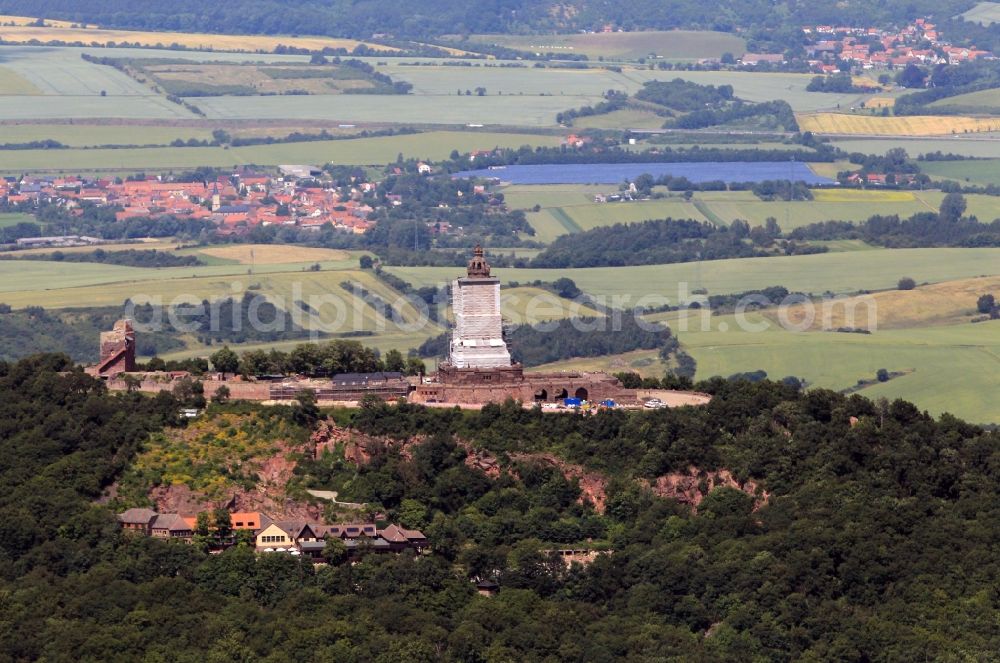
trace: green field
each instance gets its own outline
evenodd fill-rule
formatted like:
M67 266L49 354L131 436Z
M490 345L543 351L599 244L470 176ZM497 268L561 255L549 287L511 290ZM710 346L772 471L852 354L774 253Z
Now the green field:
M990 25L994 23L1000 22L1000 3L992 2L979 2L972 8L960 15L966 21L978 23L984 25Z
M994 396L1000 389L1000 322L884 330L868 335L827 332L796 332L782 329L757 314L746 314L747 322L769 326L763 331L742 330L733 316L706 317L687 316L686 331L675 313L661 317L675 330L682 345L697 361L697 380L727 375L764 369L772 380L792 375L806 380L811 387L841 390L855 386L859 380L871 380L879 368L906 373L900 377L864 388L860 393L868 397L904 398L937 415L946 411L976 423L1000 423L1000 404ZM646 376L662 377L667 368L654 350L601 357L575 359L543 366L537 370L577 370L634 371Z
M1000 274L1000 249L958 249L944 248L855 251L798 256L726 260L664 265L563 269L496 269L495 274L503 281L550 281L563 276L573 279L582 290L593 295L610 297L626 295L630 299L619 303L623 306L634 306L639 298L647 295L664 296L677 303L680 284L687 283L687 292L704 287L712 294L734 293L781 284L790 290L814 293L832 292L841 293L893 288L901 277L909 276L920 282L939 282L984 275ZM387 270L417 286L440 285L454 278L455 268L439 267L391 267Z
M944 195L940 191L816 190L814 201L763 201L748 191L716 192L697 192L689 203L678 197L649 201L594 203L594 196L599 193L615 193L615 186L573 185L515 185L501 188L509 207L529 210L538 204L542 209L538 212L528 212L529 221L535 229L537 241L550 242L562 234L580 232L601 226L665 218L707 220L726 225L739 218L753 225L764 225L769 217L774 217L786 232L813 223L831 220L863 221L876 214L909 216L916 213L937 210ZM968 212L986 223L1000 217L1000 198L976 194L966 195Z
M727 84L733 86L735 96L750 101L758 102L779 99L786 100L796 112L802 112L836 108L839 103L841 107L849 107L857 104L873 95L852 93L847 94L808 92L806 88L812 78L812 74L720 71L657 71L637 69L628 72L628 78L634 82L637 88L645 81L680 78L704 85L718 85Z
M952 153L970 157L1000 158L1000 138L994 133L987 134L973 134L968 137L930 138L893 138L838 140L831 141L834 145L848 152L861 152L873 154L883 154L893 148L904 148L911 157L933 152Z
M191 100L212 120L315 120L336 123L401 123L459 125L554 126L557 112L598 102L608 88L636 92L645 81L681 77L703 83L734 85L737 96L753 101L787 99L797 111L828 109L860 102L865 96L805 92L810 76L803 74L767 74L740 72L668 72L628 67L617 73L599 66L581 70L546 67L500 67L498 62L476 62L471 66L412 66L417 62L443 62L424 59L384 61L369 59L382 72L415 85L412 95L313 95L242 97L199 97ZM112 67L97 65L80 59L82 53L107 56L107 48L35 48L23 46L2 46L0 50L9 79L27 83L17 83L16 94L0 95L0 120L89 119L123 118L152 120L197 119L196 115ZM207 62L246 62L248 55L144 49L114 49L114 56L124 58L178 58ZM589 120L595 124L657 126L657 119L642 114ZM262 54L253 56L253 60L270 63L306 62L305 56L279 56ZM478 87L487 89L484 97L463 94ZM28 92L38 90L46 100L38 104ZM653 33L623 33L625 38L646 37ZM683 33L666 33L675 37Z
M15 213L0 213L0 228L12 226L24 222L28 222L35 223L35 217L29 214Z
M1000 90L993 88L947 97L933 102L928 106L932 108L957 109L967 109L971 112L983 114L1000 112Z
M582 129L590 128L609 129L627 128L632 129L657 129L663 126L665 118L648 111L633 109L624 109L605 114L576 118L571 126Z
M294 163L369 165L391 163L401 153L408 157L440 160L446 158L454 148L461 152L498 147L519 147L526 144L547 146L558 145L560 140L557 136L484 132L430 132L420 134L226 148L222 147L146 148L45 150L14 150L0 151L0 172L23 172L27 170L56 170L60 171L159 168L192 168L200 166L267 165Z
M467 42L462 42L462 48L475 51L476 43L492 44L534 53L561 53L577 55L586 55L590 58L633 60L655 55L662 58L686 60L719 57L728 51L738 57L747 49L744 39L731 34L719 32L674 30L676 31L654 31L524 36L512 35L472 35Z
M12 125L0 125L0 143L24 143L49 139L57 141L69 147L89 147L101 145L166 145L177 139L212 140L211 130L202 128L159 126L125 125L37 124L16 124Z
M1000 184L1000 159L984 159L978 160L934 162L921 162L921 170L932 177L950 179L978 184Z
M352 95L275 96L254 98L252 103L241 97L206 97L196 99L196 105L211 119L220 120L253 119L273 119L288 120L311 119L338 122L361 122L434 124L455 125L477 124L507 126L553 127L557 113L570 108L597 103L602 99L599 95L521 96L507 94L500 96L479 96Z
M775 379L790 375L806 378L812 386L840 389L851 387L860 379L872 379L879 368L908 373L902 377L864 389L861 394L871 397L905 398L938 414L947 411L974 422L1000 422L1000 402L995 397L1000 387L1000 322L882 331L869 335L822 332L799 333L773 328L761 333L739 331L730 317L713 319L713 331L679 332L679 338L698 363L698 378L762 369ZM728 327L725 332L718 329L724 322Z

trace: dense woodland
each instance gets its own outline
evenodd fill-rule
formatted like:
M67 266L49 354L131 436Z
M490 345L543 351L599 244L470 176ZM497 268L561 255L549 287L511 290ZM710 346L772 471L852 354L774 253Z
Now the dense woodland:
M781 232L776 223L752 229L746 221L735 221L728 227L692 220L663 219L594 228L585 232L560 236L530 262L532 267L553 268L660 264L733 258L744 258L815 251L812 247L799 246L792 243L783 243L779 246L775 241Z
M502 404L467 413L366 402L361 410L336 412L339 421L371 434L428 439L407 457L388 450L358 471L332 454L299 464L296 481L305 486L344 488L345 495L383 505L392 517L425 530L434 551L426 556L368 556L358 563L317 567L280 554L257 557L246 547L211 556L183 543L127 538L118 533L111 509L95 502L104 488L124 473L148 434L178 424L174 396L107 395L100 383L71 370L65 360L51 355L0 366L0 631L3 660L224 661L340 660L345 661L614 661L948 660L956 654L987 661L1000 646L995 625L1000 609L995 584L1000 564L993 542L1000 536L1000 475L996 436L947 416L936 422L905 402L879 402L765 382L718 380L698 385L716 395L708 407L585 416L544 414ZM734 488L716 488L703 497L697 510L649 491L645 482L692 466L705 473L726 469L766 490L755 498ZM577 501L581 488L551 464L512 454L552 453L608 478L606 510ZM585 540L614 551L588 566L567 569L544 550ZM503 470L495 480L464 463L466 452L457 439L499 456ZM294 426L310 426L306 404L271 411ZM496 598L475 596L472 580L499 581Z

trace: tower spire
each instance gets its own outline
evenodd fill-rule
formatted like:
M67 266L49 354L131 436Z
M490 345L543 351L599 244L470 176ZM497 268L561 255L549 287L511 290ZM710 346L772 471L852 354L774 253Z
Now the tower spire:
M490 266L484 257L484 250L478 243L474 249L474 257L468 262L467 275L470 277L490 277Z

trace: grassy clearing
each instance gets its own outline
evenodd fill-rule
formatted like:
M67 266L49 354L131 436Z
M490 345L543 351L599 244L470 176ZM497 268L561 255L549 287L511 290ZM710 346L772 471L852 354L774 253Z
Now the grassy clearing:
M199 166L274 165L285 163L332 163L354 165L390 164L401 152L407 157L441 160L446 158L454 148L462 152L497 147L519 147L523 145L559 145L559 137L529 134L455 131L300 143L289 143L232 148L214 147L170 147L60 150L56 159L51 150L0 151L0 171L20 173L29 170L92 170L162 168L191 168Z
M801 130L822 134L894 136L923 136L946 135L992 131L1000 130L1000 119L956 116L909 116L889 117L858 115L843 113L805 113L796 115Z
M932 283L1000 273L1000 249L944 249L871 250L770 258L738 259L665 265L550 270L542 269L496 269L496 275L503 281L527 282L537 279L548 281L563 276L573 279L581 289L593 295L631 297L621 305L635 305L637 298L649 295L664 296L676 303L682 283L687 285L685 292L704 287L712 294L726 294L777 285L804 292L821 293L828 291L841 293L894 288L900 277L909 276L920 282ZM443 284L455 277L455 268L421 267L390 267L389 271L418 286Z
M15 72L8 68L0 66L0 95L15 95L28 96L41 94L40 90L28 80L19 75Z
M322 37L303 37L248 35L235 35L137 31L113 29L59 27L53 26L46 27L18 26L3 26L3 39L9 43L27 43L36 40L40 42L60 41L69 43L96 44L120 43L137 44L146 47L164 47L176 44L189 49L250 52L272 52L280 45L311 50L321 50L325 48L344 48L349 51L362 44L376 50L390 52L398 50L390 47L353 40Z
M744 39L731 34L719 32L673 30L614 33L576 34L527 36L507 35L472 35L466 48L475 50L475 43L495 44L518 50L543 53L584 54L591 58L603 57L607 59L634 59L655 55L669 59L695 59L717 57L728 51L739 57L747 48Z

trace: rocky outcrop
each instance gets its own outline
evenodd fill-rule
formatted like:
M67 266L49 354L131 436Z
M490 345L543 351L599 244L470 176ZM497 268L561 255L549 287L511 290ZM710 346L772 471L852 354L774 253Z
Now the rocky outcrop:
M550 453L527 453L513 455L511 460L541 462L559 469L567 479L578 481L581 493L578 503L590 502L598 513L604 514L606 508L607 496L606 491L608 480L603 474L563 460Z
M737 481L730 470L702 471L692 465L684 472L677 472L658 477L652 482L645 482L658 496L671 498L691 506L695 511L706 495L716 488L728 487L740 490L754 498L754 511L767 503L769 496L753 479L743 482Z

